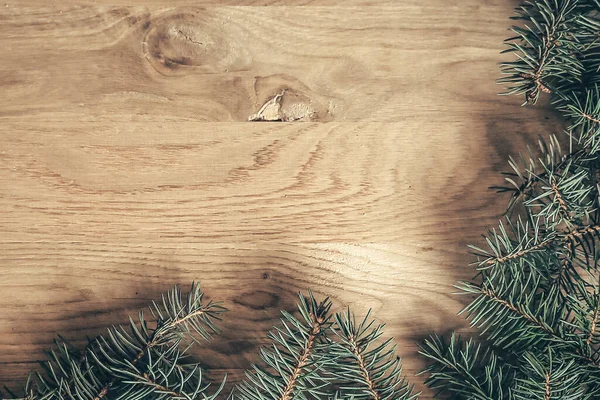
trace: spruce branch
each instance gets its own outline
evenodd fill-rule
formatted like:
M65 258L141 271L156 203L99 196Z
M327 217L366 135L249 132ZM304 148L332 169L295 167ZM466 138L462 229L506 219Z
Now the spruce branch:
M198 285L192 284L191 288L185 295L177 285L162 297L161 304L154 303L150 309L154 319L152 326L140 311L137 322L130 318L129 326L114 326L108 330L107 334L90 341L88 347L79 353L63 340L56 341L56 348L49 352L49 361L42 363L45 373L37 373L27 380L25 400L62 400L71 399L84 400L125 399L129 400L153 398L160 399L194 399L201 395L208 399L216 397L205 394L208 387L202 383L200 365L186 362L186 352L192 344L202 339L208 340L212 334L219 332L215 324L225 310L219 303L203 301L203 293ZM11 394L13 399L18 397Z
M509 399L510 394L509 387L514 378L515 370L508 365L494 352L477 344L472 340L464 341L458 336L453 334L448 342L436 335L432 335L421 347L420 353L433 362L428 368L420 373L429 375L425 382L431 389L436 390L436 397L441 394L447 395L449 399L498 400Z
M586 342L589 346L595 340L597 333L597 327L599 322L600 312L600 300L597 294L594 299L594 304L591 306L592 310L592 317L590 323L589 333Z
M412 386L408 384L402 375L400 360L395 354L395 347L391 343L391 337L379 344L378 342L383 334L384 325L376 324L370 317L370 310L360 323L356 323L356 318L348 309L346 313L339 313L335 315L332 329L338 340L332 352L338 359L334 372L340 381L338 385L343 398L350 398L358 400L382 400L386 399L405 400L411 400L417 397Z
M562 151L559 141L552 135L548 141L540 140L536 152L530 149L528 155L509 159L511 171L505 174L506 186L494 188L511 194L505 218L484 236L487 246L470 246L476 256L477 273L472 281L459 283L460 291L475 297L462 311L479 332L482 344L460 343L453 338L447 343L435 337L424 346L422 353L432 361L427 384L452 398L561 399L600 399L600 346L598 334L599 309L600 211L600 0L539 0L525 2L518 10L516 19L523 24L513 29L517 36L508 40L508 51L516 55L517 60L500 65L506 76L499 82L508 84L508 94L525 94L526 103L535 103L542 94L548 94L555 108L566 117L570 145L568 154ZM482 381L490 382L491 376L485 375L483 365L474 363L473 349L482 349L503 373L502 394L482 391ZM468 369L458 361L471 360Z
M395 348L391 343L392 339L380 340L383 333L383 325L378 325L370 317L370 313L358 324L351 311L330 315L331 302L327 298L318 303L310 292L307 298L301 294L298 308L301 319L282 311L282 324L269 334L272 346L261 351L263 366L255 366L246 375L246 380L235 389L233 398L241 400L289 400L293 399L364 400L416 400L419 396L403 377L400 359L395 356Z
M162 303L154 303L150 309L152 315L157 324L153 331L148 328L144 315L140 312L138 325L130 318L129 331L122 327L109 328L108 338L101 337L97 339L96 346L91 348L90 353L94 360L111 378L98 390L94 400L101 400L112 390L116 391L120 397L132 399L136 396L147 396L147 388L136 391L140 387L136 381L122 380L137 373L144 377L153 372L153 357L164 359L172 355L177 355L169 362L175 366L179 357L178 349L183 339L196 342L200 339L209 340L212 334L219 332L214 323L226 309L213 302L203 303L203 294L198 285L193 285L185 299L177 286L162 297Z
M512 52L519 60L501 64L503 73L508 75L499 82L511 85L507 94L525 94L525 102L537 103L540 92L553 93L556 86L555 82L574 82L583 72L583 68L577 56L580 50L576 40L569 33L581 12L581 8L577 6L577 1L562 0L552 1L528 1L517 9L517 15L513 18L522 22L524 27L516 26L511 29L518 36L508 39L508 52ZM560 68L567 65L569 68Z
M533 399L548 400L556 400L590 398L585 395L585 388L580 380L582 376L577 373L577 366L573 359L565 360L561 359L559 354L555 354L551 349L540 357L540 356L530 352L524 355L525 362L523 366L524 375L516 379L516 387L514 391L514 399L519 400L529 400Z
M188 350L201 339L209 339L218 330L215 324L225 309L217 303L203 301L203 294L197 285L185 295L177 286L162 297L162 301L151 305L152 322L148 322L141 311L137 320L130 318L129 326L112 326L106 335L90 340L86 349L79 351L60 338L53 349L48 352L49 361L42 363L45 372L28 376L24 400L215 400L224 389L225 378L218 388L209 393L210 384L204 383L203 372L198 363L191 360ZM310 291L307 297L299 294L298 317L282 310L282 324L269 333L273 345L260 351L264 366L256 366L248 372L246 381L236 387L228 398L232 399L305 400L325 399L332 400L368 399L381 400L415 400L418 396L401 375L400 359L395 357L391 339L378 343L384 327L367 318L358 326L353 317L338 314L332 323L331 301L327 298L318 303ZM11 399L18 399L15 394L8 390Z
M327 396L327 386L331 384L333 377L325 372L334 361L327 354L328 342L326 338L326 332L331 324L331 317L330 313L331 301L327 298L318 303L310 291L307 298L300 293L298 307L300 319L282 310L281 327L277 327L269 333L269 337L273 342L272 347L261 349L261 356L264 366L254 366L252 372L247 372L245 381L237 387L234 397L241 400L267 400L318 399Z

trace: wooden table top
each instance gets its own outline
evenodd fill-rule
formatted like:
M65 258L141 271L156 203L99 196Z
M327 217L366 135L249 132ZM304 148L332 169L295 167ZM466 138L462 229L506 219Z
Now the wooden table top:
M297 292L310 288L319 296L331 296L338 310L349 304L361 316L370 308L396 340L408 377L422 388L422 379L412 376L425 365L417 353L418 343L431 332L446 333L467 326L462 318L455 316L468 299L452 294L455 281L473 276L467 244L482 242L481 236L503 210L508 198L496 195L486 187L501 183L507 157L538 138L561 130L556 118L543 107L521 108L519 98L498 96L498 62L512 58L502 54L515 1L499 0L138 0L90 1L5 0L0 5L0 180L0 384L17 387L58 333L78 344L112 324L118 324L173 285L200 281L209 298L223 300L230 311L222 325L224 334L199 352L216 377L227 371L233 383L258 356L257 347L265 342L266 331L277 321L280 309L293 310Z

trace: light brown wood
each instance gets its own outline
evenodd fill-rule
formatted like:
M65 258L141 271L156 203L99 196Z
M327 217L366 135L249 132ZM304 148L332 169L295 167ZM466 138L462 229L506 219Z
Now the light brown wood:
M346 1L272 0L110 2L136 5L131 7L61 0L48 7L46 1L8 1L0 9L0 90L0 352L0 383L18 387L57 332L77 343L113 324L120 323L172 285L200 281L210 299L222 299L231 310L223 324L223 336L204 348L203 359L215 376L228 371L234 383L257 357L257 349L282 308L292 310L297 292L311 288L318 296L331 296L339 309L348 304L361 316L369 307L397 340L408 377L423 387L413 374L425 365L416 352L418 342L431 332L446 333L466 325L456 314L467 299L452 295L454 281L473 276L466 244L480 242L480 236L507 202L486 188L499 182L506 158L537 138L561 129L555 118L543 109L520 109L520 99L497 96L500 54L514 3L501 0ZM282 97L262 110L261 115L292 122L247 122L280 93Z

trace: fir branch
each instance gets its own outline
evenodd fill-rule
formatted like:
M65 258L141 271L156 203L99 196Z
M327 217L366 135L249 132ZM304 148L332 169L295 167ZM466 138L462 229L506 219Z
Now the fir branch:
M151 395L156 399L191 400L198 399L201 395L204 400L213 399L222 391L225 380L222 381L221 385L212 396L207 396L205 392L206 387L203 383L202 372L200 368L197 364L193 364L183 367L179 364L179 360L182 356L177 349L175 354L168 355L168 353L162 354L159 358L151 360L146 372L138 371L129 373L129 378L124 382L139 389L138 394L142 393L145 397Z
M552 328L548 327L544 323L533 316L526 313L510 303L509 301L503 299L496 294L492 290L481 287L480 289L480 293L492 300L500 304L514 313L518 316L532 323L537 327L553 336L557 336Z
M594 308L590 331L588 336L585 342L589 345L592 343L596 330L599 318L600 310L600 302L599 300Z
M578 227L566 233L559 236L561 241L566 244L571 242L576 239L580 240L589 235L596 235L600 234L600 225L593 224L595 225L590 225Z
M591 356L600 349L592 350L594 346L598 346L600 343L598 335L598 325L600 321L600 294L596 291L590 293L586 283L580 281L576 290L568 298L568 302L569 308L572 314L572 319L570 323L574 330L580 334L582 341L591 351L587 356ZM600 367L600 362L592 361Z
M593 116L588 114L584 112L582 112L581 115L583 118L591 122L598 124L600 124L600 116Z
M297 362L281 394L278 399L281 400L290 400L293 392L296 386L304 368L309 364L309 360L314 347L315 342L320 334L324 322L322 317L311 314L312 321L312 326L307 339L306 344L302 350Z
M519 258L525 257L530 254L546 248L553 244L553 238L547 239L530 247L524 248L524 249L511 254L507 254L503 256L489 258L484 261L482 265L490 265L503 264L509 261L513 261Z
M586 160L583 158L589 150L584 148L576 150L568 154L563 154L558 139L552 134L547 142L540 139L539 144L540 152L548 158L547 160L535 160L533 155L530 154L528 162L523 162L524 171L519 167L517 162L511 156L509 159L509 164L513 172L504 172L505 179L511 186L492 186L491 189L495 189L499 193L508 192L512 192L507 208L506 215L510 214L516 203L520 200L526 201L531 198L535 197L532 193L537 184L547 181L551 175L561 175L574 164L580 163L585 164ZM516 183L514 179L518 178L522 183ZM523 156L520 157L525 160Z
M585 386L583 383L586 379L585 375L573 359L563 359L558 352L557 353L550 349L537 355L532 352L526 353L523 358L524 362L521 374L515 379L514 398L517 400L529 400L534 398L549 400L579 399L584 398Z
M576 41L569 38L568 33L572 26L578 22L581 11L577 6L577 1L563 0L553 1L535 1L529 2L519 7L517 19L525 22L525 27L512 27L517 36L508 40L509 51L514 52L519 61L502 63L502 72L508 76L499 81L515 85L509 88L508 94L525 94L527 102L536 103L540 92L553 93L554 80L571 81L578 79L582 72L581 62L576 57L579 47ZM570 69L556 68L561 64L569 65Z
M219 333L213 322L226 310L218 304L211 302L203 303L203 294L198 286L193 284L185 302L181 291L176 287L162 297L162 304L154 303L150 310L156 321L156 328L148 335L144 315L140 313L140 327L145 328L141 333L137 328L135 322L131 319L130 326L131 336L121 327L109 330L109 340L102 337L96 341L97 346L90 351L95 360L111 377L98 391L94 400L102 400L110 391L115 384L122 382L122 375L129 375L129 369L136 367L144 357L151 358L153 349L157 348L165 354L176 350L182 340L186 338L197 341L195 334L208 341L212 333ZM131 349L138 349L133 357L127 358ZM111 354L120 355L119 360ZM142 346L134 345L136 341Z
M338 360L334 365L334 373L339 379L340 393L343 398L351 398L357 400L382 400L386 399L403 400L415 399L418 395L413 393L413 387L406 383L403 377L399 358L395 356L395 346L391 345L392 338L378 343L383 333L384 325L375 324L374 320L370 319L370 310L361 322L357 323L355 317L349 309L344 313L335 314L335 322L332 328L339 341L330 352Z
M554 195L555 199L558 203L561 211L564 215L568 215L568 209L567 204L562 195L556 183L557 182L552 182L550 187Z
M120 325L109 329L106 336L101 336L90 342L88 348L80 353L75 351L64 341L56 341L57 348L49 353L50 361L43 363L46 374L36 374L37 379L29 379L25 389L27 400L55 400L77 399L82 400L101 400L108 398L134 400L148 397L187 399L195 398L190 393L205 396L206 385L194 388L189 383L201 383L198 364L181 365L185 352L178 349L182 341L197 342L199 337L206 339L218 331L214 323L226 309L214 302L202 303L203 295L198 285L193 284L190 291L185 296L177 286L162 297L161 305L154 303L150 310L155 320L155 328L150 328L142 312L137 323L130 318L129 330ZM155 383L150 385L148 379Z
M511 232L517 236L514 241L509 237L507 232L502 221L499 226L499 234L494 230L490 231L491 238L485 237L490 248L490 252L479 247L471 245L471 249L475 250L475 255L484 258L476 263L482 268L504 264L515 261L551 248L564 246L571 250L574 241L583 241L587 236L600 235L600 225L596 224L576 227L569 231L565 232L557 232L551 231L545 234L545 238L540 239L539 235L528 236L529 227L518 224ZM508 224L512 227L512 223Z
M57 349L49 352L51 361L44 364L48 376L40 375L39 382L26 385L26 396L20 400L200 400L214 400L222 391L225 379L212 395L207 394L208 385L203 383L200 364L186 362L187 352L197 339L188 336L193 332L207 340L217 329L211 320L219 318L224 309L212 302L204 304L198 287L194 286L185 299L177 287L163 297L162 305L153 304L151 311L155 318L155 328L149 327L141 312L137 322L131 319L128 327L118 326L109 329L108 334L91 341L88 349L81 354L63 341L57 341ZM329 298L318 303L310 292L308 298L300 294L299 319L282 310L282 324L268 335L274 342L272 347L260 352L266 367L254 367L254 372L247 372L247 380L236 388L228 398L272 400L350 400L370 399L377 400L415 400L418 396L401 375L400 359L395 357L391 339L376 344L384 327L367 318L359 325L349 316L336 315L336 325L331 322ZM333 340L327 335L338 337L338 341Z
M458 336L453 333L448 343L436 335L432 335L421 347L419 353L433 362L428 368L420 373L429 375L425 382L430 388L436 391L436 396L443 393L453 400L471 399L476 400L502 400L510 398L510 389L513 383L515 370L503 363L496 353L470 340L465 342Z
M367 390L373 400L380 400L381 398L376 389L374 381L372 376L367 368L363 351L357 343L355 339L351 339L351 343L354 347L353 354L357 361L359 369L363 379L367 384Z
M535 103L541 93L550 94L554 107L568 119L569 154L562 154L557 138L551 137L548 143L540 141L539 155L521 156L522 165L510 159L511 172L505 174L508 187L497 187L498 191L512 193L505 220L486 234L487 249L471 246L477 257L478 271L472 282L461 282L460 289L476 296L463 310L473 327L478 328L487 351L492 346L503 356L490 359L495 369L505 372L506 379L499 385L504 392L491 395L482 389L492 376L483 372L484 368L472 354L473 349L481 349L483 345L457 345L454 338L448 343L436 339L426 343L423 354L432 360L427 384L453 399L478 398L522 400L535 398L547 400L600 398L600 342L597 328L600 317L599 287L596 278L600 272L600 197L598 179L600 163L600 0L537 0L527 2L518 9L518 18L525 26L512 28L517 37L509 39L508 47L517 57L517 61L501 64L506 77L499 82L508 84L508 94L525 94L526 102Z
M184 394L169 390L168 388L159 384L150 378L148 374L146 372L142 377L144 381L156 391L165 394L169 397L174 398L187 398Z
M527 312L514 305L509 301L503 298L491 289L483 286L479 286L465 283L461 288L466 292L473 293L478 293L490 300L500 305L511 312L516 316L525 320L534 326L552 337L563 340L563 338L555 332L553 328L540 319L534 316L532 312ZM470 310L470 308L466 308L465 310Z
M297 318L282 310L281 327L276 327L268 336L273 342L270 348L261 349L261 357L265 367L254 366L252 372L247 372L245 381L236 388L234 398L241 400L282 400L301 399L320 399L327 395L326 389L332 382L333 377L326 372L335 361L328 355L329 343L326 337L326 332L331 325L329 312L332 304L328 298L318 303L310 291L308 297L299 294L298 310L301 318Z

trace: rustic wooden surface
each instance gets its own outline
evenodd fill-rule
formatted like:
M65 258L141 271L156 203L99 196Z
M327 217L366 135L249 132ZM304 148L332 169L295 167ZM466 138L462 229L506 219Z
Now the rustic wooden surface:
M224 0L6 1L0 7L0 225L0 383L18 387L57 332L76 342L126 318L172 285L200 281L210 298L223 300L231 310L223 324L224 334L203 352L205 364L236 379L257 357L257 348L283 308L292 310L296 293L310 288L320 296L330 295L339 309L347 304L363 315L369 306L397 340L408 377L421 386L422 379L413 376L424 364L417 354L417 343L432 331L443 333L466 326L455 314L466 300L452 294L454 281L472 276L466 244L476 242L507 201L486 189L497 182L506 158L537 137L556 130L556 119L543 109L519 108L520 99L497 96L500 56L515 1L500 0ZM279 93L284 93L273 110L284 122L247 122L262 106Z

